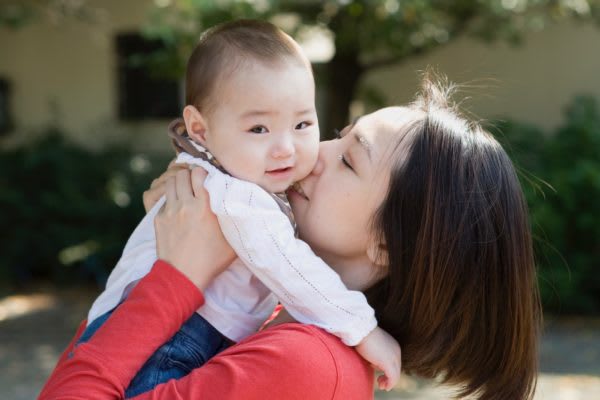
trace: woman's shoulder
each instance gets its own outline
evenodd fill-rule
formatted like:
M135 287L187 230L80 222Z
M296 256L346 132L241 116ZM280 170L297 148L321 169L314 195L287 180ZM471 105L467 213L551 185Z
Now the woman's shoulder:
M351 347L346 346L340 339L315 326L296 323L284 323L256 333L220 354L220 356L235 355L250 355L258 367L277 374L277 379L283 384L282 389L286 386L297 388L305 387L309 391L313 388L319 392L318 398L329 399L372 399L374 374L368 363ZM316 399L308 392L304 395Z

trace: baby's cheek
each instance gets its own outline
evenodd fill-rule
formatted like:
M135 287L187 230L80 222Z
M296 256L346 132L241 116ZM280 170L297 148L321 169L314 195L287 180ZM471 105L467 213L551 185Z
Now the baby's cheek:
M316 164L318 157L318 146L315 146L314 149L307 149L310 151L305 151L302 157L298 159L298 164L296 165L297 169L297 180L302 179L309 175L314 168Z
M301 180L307 177L315 166L305 162L300 165L296 165L295 172L293 179L293 183Z
M223 163L224 168L233 176L240 179L256 183L261 179L264 172L258 164L257 166L255 161L251 159L246 159L242 157L233 158L229 158L226 163Z

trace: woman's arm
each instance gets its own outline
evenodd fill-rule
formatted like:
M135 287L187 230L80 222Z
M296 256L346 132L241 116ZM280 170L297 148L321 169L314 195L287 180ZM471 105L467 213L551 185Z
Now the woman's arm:
M372 398L373 372L354 351L341 344L337 338L326 334L314 327L298 324L283 324L257 334L223 352L182 379L169 381L135 398L139 399L200 400L255 400L271 398L324 400L343 399L363 400ZM44 400L123 399L125 390L132 378L150 354L173 334L202 301L202 297L196 286L169 264L159 260L150 273L137 285L128 298L88 342L79 345L58 366L38 399Z
M181 325L204 302L200 291L220 269L229 264L231 255L223 238L215 235L216 223L212 214L203 214L207 206L200 205L206 194L202 192L203 171L193 170L191 187L189 170L177 174L177 178L167 180L167 205L156 222L159 256L182 263L175 268L164 261L158 260L148 275L142 279L126 300L88 342L78 345L61 360L39 397L43 400L78 399L122 399L127 386L148 357L177 331ZM325 334L314 327L297 324L285 324L262 332L225 351L180 380L172 380L136 398L141 399L155 399L248 400L270 398L329 400L340 399L372 399L373 372L353 350L343 345L337 338ZM190 208L194 209L197 214L189 214ZM199 237L207 240L198 242Z
M153 352L171 337L201 304L202 297L198 289L203 289L236 257L221 234L216 219L207 204L207 195L202 186L205 175L204 171L198 169L191 175L189 170L178 171L175 177L169 177L166 181L166 203L155 219L158 257L176 263L180 273L172 274L172 279L157 285L155 275L161 271L163 263L158 263L136 288L142 294L135 296L131 295L113 315L126 315L126 318L110 318L89 343L78 346L59 365L43 391L44 398L57 398L52 393L57 389L71 393L69 385L84 383L91 388L106 389L111 398L122 396L122 384L128 385L134 375ZM115 356L127 364L118 367L111 361ZM98 377L88 371L102 371Z
M130 295L88 342L77 345L62 358L40 394L40 399L124 399L124 390L144 363L157 348L169 339L203 302L202 294L194 284L181 273L160 259L153 267L152 271L136 286Z

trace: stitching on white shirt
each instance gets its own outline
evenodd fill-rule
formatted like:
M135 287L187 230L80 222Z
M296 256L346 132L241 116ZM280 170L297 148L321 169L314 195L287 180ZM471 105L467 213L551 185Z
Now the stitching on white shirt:
M286 261L290 268L294 270L299 276L303 280L318 294L329 304L346 313L351 316L364 320L365 318L349 311L339 305L334 303L317 288L313 283L306 279L300 270L294 266L281 249L279 245L269 230L267 225L264 219L262 221L266 231L268 231L271 240Z
M288 300L290 304L295 304L294 300L293 299L289 293L287 291L283 290L283 293Z
M245 253L250 261L250 262L254 263L254 262L251 255L248 251L244 244L241 233L236 223L234 221L234 226L238 235L238 238L242 246ZM225 187L226 191L222 201L223 207L224 210L227 216L231 216L226 206L226 204L225 200L229 191L230 187L229 183L226 179L225 183ZM234 217L229 219L235 221Z
M306 283L329 304L346 313L351 316L364 320L365 318L349 311L344 308L333 302L326 296L311 282L307 279L305 277L300 270L293 265L293 264L282 250L277 241L276 241L265 220L261 218L263 225L271 240L279 252L286 261L289 267L296 272L299 277Z

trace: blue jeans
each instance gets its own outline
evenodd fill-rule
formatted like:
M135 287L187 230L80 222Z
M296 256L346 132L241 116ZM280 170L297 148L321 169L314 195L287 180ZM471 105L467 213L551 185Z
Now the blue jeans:
M194 313L192 317L185 322L177 333L154 353L141 368L131 382L125 393L126 399L151 390L156 386L171 379L178 379L188 374L193 370L201 366L216 354L230 346L232 342L218 331L199 314ZM78 344L87 342L112 314L113 309L94 320L84 331L77 343Z

